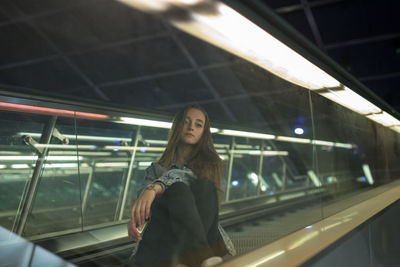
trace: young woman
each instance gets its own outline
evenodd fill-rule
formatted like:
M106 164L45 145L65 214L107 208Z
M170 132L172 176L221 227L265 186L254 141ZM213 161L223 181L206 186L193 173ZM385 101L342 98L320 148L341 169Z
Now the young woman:
M130 238L135 241L140 241L130 260L130 266L146 267L153 266L214 266L223 260L219 257L228 253L235 254L232 242L218 223L219 194L222 175L222 162L215 150L212 140L208 116L205 110L198 105L192 103L176 114L169 135L168 144L163 154L158 162L152 164L146 171L143 188L139 191L139 195L131 210L131 219L128 225L128 233Z

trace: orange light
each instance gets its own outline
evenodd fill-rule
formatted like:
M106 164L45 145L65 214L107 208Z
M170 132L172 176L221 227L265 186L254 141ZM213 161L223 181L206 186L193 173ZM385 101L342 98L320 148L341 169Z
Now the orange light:
M71 118L75 117L81 119L86 119L97 120L108 119L109 116L101 114L83 112L79 112L67 110L50 108L33 106L27 105L10 103L4 102L0 102L0 110L14 111L32 113L34 114L53 115L64 117L71 117Z

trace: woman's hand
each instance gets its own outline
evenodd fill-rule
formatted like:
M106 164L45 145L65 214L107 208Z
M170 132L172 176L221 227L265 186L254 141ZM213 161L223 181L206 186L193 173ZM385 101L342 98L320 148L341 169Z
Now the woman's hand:
M137 241L141 239L141 236L138 230L141 230L143 227L146 219L150 217L150 211L151 205L155 198L156 194L162 191L162 187L158 184L151 184L150 186L146 187L142 193L136 201L131 209L130 215L131 219L128 223L128 233L130 240Z

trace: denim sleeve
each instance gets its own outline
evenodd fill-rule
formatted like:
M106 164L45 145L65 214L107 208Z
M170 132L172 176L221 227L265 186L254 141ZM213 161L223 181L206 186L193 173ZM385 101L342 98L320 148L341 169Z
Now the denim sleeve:
M168 171L163 175L155 180L154 182L157 182L161 184L166 188L177 182L182 182L188 185L190 185L191 181L195 179L195 175L193 173L190 169L172 169Z
M145 175L142 183L142 187L138 190L137 195L137 197L141 194L145 187L150 184L156 182L157 178L159 178L162 174L163 171L162 166L161 166L157 163L152 163L145 171Z

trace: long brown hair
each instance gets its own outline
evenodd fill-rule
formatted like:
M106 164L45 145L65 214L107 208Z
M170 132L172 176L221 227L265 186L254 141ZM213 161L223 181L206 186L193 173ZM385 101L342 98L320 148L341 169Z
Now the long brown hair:
M168 168L172 163L174 155L181 140L181 136L184 125L184 121L187 115L187 112L191 109L196 109L201 111L204 115L205 119L204 126L204 130L200 139L194 146L191 152L190 159L187 166L192 170L197 177L209 179L213 182L217 190L220 199L220 187L223 174L222 167L222 162L215 149L211 135L209 118L207 113L204 108L197 104L188 104L176 114L173 120L173 124L169 132L168 143L166 148L158 162L160 164L165 168Z

